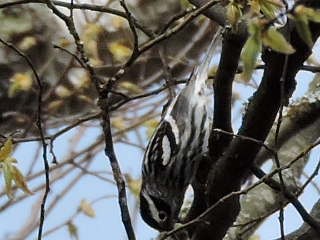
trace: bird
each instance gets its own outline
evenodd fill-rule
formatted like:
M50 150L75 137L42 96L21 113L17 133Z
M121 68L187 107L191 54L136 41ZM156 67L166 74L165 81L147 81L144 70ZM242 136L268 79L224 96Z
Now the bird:
M145 152L142 164L142 181L140 195L140 212L143 220L150 226L160 231L168 231L174 228L175 224L179 222L179 215L187 187L191 184L197 169L199 161L202 155L207 152L209 135L212 122L212 115L210 111L212 103L205 94L208 89L206 82L208 77L209 67L221 31L220 27L213 38L202 62L193 73L185 87L176 96L167 107L159 123L150 139Z

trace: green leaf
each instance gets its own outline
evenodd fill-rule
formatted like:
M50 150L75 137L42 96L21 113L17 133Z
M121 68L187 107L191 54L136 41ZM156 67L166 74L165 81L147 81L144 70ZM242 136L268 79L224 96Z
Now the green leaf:
M230 2L227 6L226 8L227 10L227 18L229 23L235 28L239 21L242 15L241 5L234 2Z
M156 128L159 124L159 121L158 120L154 118L155 119L151 119L147 121L143 124L147 129L147 137L150 139L154 132Z
M306 7L302 5L300 5L295 8L294 13L295 15L304 16L310 21L316 22L319 23L320 21L320 11L312 8Z
M5 183L5 191L6 193L9 198L13 198L12 189L12 183L13 179L11 167L12 166L11 164L7 162L3 162L2 165L3 172Z
M296 24L296 28L299 35L304 42L311 48L313 45L312 35L309 27L309 23L307 18L305 17L307 16L299 16L295 18Z
M78 229L76 225L70 221L67 224L68 231L70 235L71 238L74 239L78 240L79 238L78 233Z
M317 23L320 23L320 13L319 9L318 11L315 11L314 9L310 9L312 10L308 16L309 20Z
M310 13L308 14L308 8L305 7L301 5L297 7L296 7L294 11L294 19L296 24L296 28L299 35L304 42L311 48L312 48L313 44L312 35L309 26L309 21L308 16Z
M125 174L125 178L127 183L127 185L129 189L136 198L140 197L139 196L140 191L141 187L141 179L136 179L132 178L129 174Z
M10 79L10 85L8 91L8 96L11 98L17 95L19 92L24 91L28 91L31 89L33 81L31 76L30 73L26 72L27 73L17 73L13 75Z
M87 200L83 199L84 200L81 200L80 206L80 210L87 216L92 218L96 217L94 216L96 215L94 210L92 206Z
M11 138L8 138L8 139L0 150L0 170L2 170L4 178L5 186L5 191L7 195L9 198L13 198L12 189L12 183L15 182L16 186L28 194L32 194L32 193L27 186L27 184L24 177L20 171L14 164L17 163L17 160L11 156L13 149L13 143Z
M256 64L257 58L261 50L261 41L260 37L252 36L250 36L246 42L243 48L243 51L241 55L241 58L243 62L244 66L244 70L242 74L242 76L245 81L249 81Z
M17 186L19 188L25 192L26 193L31 195L33 194L29 189L26 182L24 177L18 168L13 165L12 166L12 175L13 179Z
M124 81L120 83L119 86L120 87L123 89L127 90L127 91L135 94L139 94L143 92L143 89L139 86L136 84L132 82L126 81Z
M261 6L260 4L261 10L262 12L267 19L272 19L276 17L277 12L279 8L271 2L267 1L260 1Z
M294 48L291 45L284 37L284 36L273 27L270 27L262 36L262 41L265 46L269 47L275 51L286 54L291 54L295 52Z
M13 148L13 143L11 138L8 138L7 140L1 148L0 151L0 162L2 162L12 154Z

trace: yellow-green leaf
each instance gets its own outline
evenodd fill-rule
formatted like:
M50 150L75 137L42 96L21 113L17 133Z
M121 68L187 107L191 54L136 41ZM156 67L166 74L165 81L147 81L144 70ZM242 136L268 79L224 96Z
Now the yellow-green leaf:
M237 25L242 15L241 5L231 1L227 6L226 8L227 10L227 18L230 24L234 27Z
M134 196L138 198L140 192L141 184L141 179L136 179L132 178L129 174L125 174L125 176L127 184L128 187Z
M60 97L61 98L66 98L72 95L73 92L69 89L66 87L62 85L60 85L56 87L55 91L56 95Z
M311 48L313 45L312 35L309 27L309 23L307 15L305 9L305 7L301 6L295 7L294 16L297 31L302 40Z
M320 11L318 10L311 9L312 11L311 10L309 15L308 13L308 16L309 20L317 23L320 23Z
M278 7L279 8L285 7L283 1L284 0L262 0L267 2L268 2L268 3Z
M263 33L262 37L262 41L265 46L269 47L275 51L286 54L290 54L294 53L295 50L294 49L288 41L287 43L287 41L281 33L277 31L274 27L270 27L268 30Z
M24 51L29 50L29 49L37 44L37 39L33 36L28 36L24 37L21 41L18 46L19 48L20 49Z
M0 162L4 161L6 158L10 157L11 153L12 155L13 147L13 143L11 138L8 138L2 147L1 146L0 153Z
M250 236L249 240L260 240L260 236L258 235L254 235Z
M132 53L132 49L122 43L118 41L116 42L112 42L108 44L108 48L110 52L111 52L113 56L116 61L121 62L125 61Z
M260 5L260 1L258 0L253 0L249 1L249 3L251 12L256 13L254 14L259 14L261 9Z
M264 1L259 1L260 3L261 11L265 17L269 19L273 19L276 18L278 11L279 13L280 8L284 7L283 4L280 3L280 1L274 0L262 0Z
M32 194L27 185L24 177L17 167L14 164L17 162L15 158L11 157L11 156L13 149L13 145L12 140L13 139L9 138L8 139L0 150L0 169L3 173L5 185L5 190L8 197L13 198L12 189L12 183L15 182L16 186L21 189L26 193L28 194Z
M8 91L8 95L10 98L15 96L18 93L22 91L27 91L31 89L33 80L32 79L30 73L15 73L10 79L10 85Z
M270 3L267 1L260 1L260 5L261 11L263 14L267 19L274 19L276 17L277 11L278 8L274 5Z
M119 88L120 87L130 92L135 94L139 94L143 92L143 91L137 84L127 81L123 81L119 84Z
M104 32L104 28L100 24L96 23L88 23L82 28L84 29L81 38L84 44L84 48L86 53L89 58L92 65L95 66L101 65L102 63L101 58L100 60L99 55L98 42L100 38L102 33Z
M124 121L123 117L120 116L118 117L113 118L111 123L113 127L117 129L118 130L124 130L126 127L125 121Z
M49 112L55 112L59 110L65 103L64 100L58 99L60 100L56 100L52 101L48 104L48 108Z
M9 163L5 162L2 163L2 168L5 184L5 191L7 195L9 198L13 198L12 189L12 181L13 179L11 167L13 166Z
M70 220L67 224L68 231L70 235L71 238L74 239L78 240L79 238L78 234L78 230L77 226L72 222Z
M300 5L296 7L294 11L294 14L301 16L305 16L309 21L311 21L319 23L320 21L320 11L315 9L311 8L301 5Z
M26 182L24 177L18 168L13 165L12 166L12 177L17 187L24 191L27 194L33 195L31 194L33 194L29 189Z
M69 47L72 43L73 42L68 39L63 37L64 38L60 38L58 41L58 45L61 47L65 48Z
M147 121L143 124L146 128L147 126L147 134L148 138L151 138L152 135L155 130L155 128L159 125L159 121L155 119L151 119Z
M244 66L244 70L242 74L242 76L245 81L249 81L256 64L257 58L261 50L261 39L253 36L252 36L250 37L249 37L245 44L243 48L243 51L241 55L241 59L242 59Z
M87 216L93 218L95 217L95 212L92 206L87 200L83 199L82 201L81 199L80 206L80 210Z
M128 25L127 19L126 21L123 17L122 17L115 15L114 14L111 18L111 22L112 26L113 27L118 30L119 29L123 29L127 27Z
M312 8L306 7L302 5L301 5L297 7L296 6L296 10L295 12L300 14L301 16L302 14L306 15L309 21L315 22L319 23L320 21L320 11Z
M98 40L100 34L103 32L104 28L100 24L96 23L89 23L84 26L84 30L82 36L82 38L85 44L89 43L87 42L93 40Z

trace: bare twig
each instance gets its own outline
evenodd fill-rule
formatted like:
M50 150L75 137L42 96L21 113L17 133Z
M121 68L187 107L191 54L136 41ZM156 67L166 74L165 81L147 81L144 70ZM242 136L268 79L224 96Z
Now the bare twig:
M277 191L283 192L284 196L289 200L298 212L304 221L308 224L319 234L320 234L320 226L318 222L308 213L304 207L296 197L295 195L290 192L286 189L282 190L282 186L276 181L271 178L265 178L267 175L259 168L254 166L250 168L252 169L251 170L255 175L256 176L261 179L264 178L264 182L273 189Z
M174 90L172 85L174 84L173 82L173 78L170 70L170 66L169 66L164 52L166 47L162 46L161 47L159 50L159 56L163 66L164 77L166 82L167 87L168 85L169 98L169 102L174 98L175 94Z
M285 58L281 76L280 79L280 102L279 115L278 120L276 125L275 140L274 138L276 149L278 146L278 138L282 121L283 117L283 110L285 103L286 99L285 98L285 82L287 74L288 62L289 57L286 54ZM280 200L280 208L279 215L278 219L279 219L280 226L281 240L285 240L284 225L284 223L283 200ZM285 189L285 185L281 170L280 172L279 170L278 175L280 182L281 187L282 195L284 195ZM275 163L277 168L281 168L280 162L278 158L275 158Z
M46 236L51 234L64 227L69 223L71 222L82 212L80 208L78 208L67 220L53 227L45 232L44 232L43 236ZM98 203L103 200L108 200L112 198L113 198L117 197L112 195L107 195L105 196L104 196L97 198L90 202L90 206L91 204L92 206L96 203Z
M110 111L115 111L113 110L117 109L127 103L132 101L133 100L139 99L152 96L158 94L164 90L170 87L169 85L166 85L154 90L147 93L142 94L130 97L128 97L121 101L115 105L110 107ZM174 85L175 84L183 84L187 82L184 80L180 80L182 81L175 81Z
M106 107L102 114L102 124L103 130L105 137L105 153L108 157L110 161L113 174L115 180L117 185L118 193L118 199L121 211L122 220L126 230L127 236L129 240L136 240L130 217L127 203L127 199L124 179L116 156L114 151L113 142L111 131L111 127L110 120L109 111Z
M22 52L12 44L5 41L0 38L0 42L10 48L25 60L32 71L35 77L38 87L38 97L37 101L38 103L36 117L36 125L39 131L40 138L41 138L43 154L42 153L44 163L45 171L45 190L41 204L40 221L38 235L38 240L41 240L42 231L44 222L45 214L45 206L48 194L50 190L49 167L49 165L47 157L47 143L46 143L43 129L41 116L42 112L42 103L43 87L42 82L38 74L29 57Z
M99 12L107 13L119 16L120 17L125 18L127 17L126 13L115 9L100 5L97 5L85 3L73 3L72 7L70 3L62 1L54 1L56 0L52 1L54 5L61 6L61 7L77 9L94 11ZM10 2L0 4L0 9L12 6L25 4L36 3L44 4L46 3L42 0L20 0L16 1ZM143 26L135 19L134 18L135 25L145 34L151 38L154 34Z
M131 56L125 65L129 65L134 61L136 57L139 53L139 42L138 35L136 29L136 25L132 15L128 9L126 4L125 1L126 0L120 0L120 4L123 8L124 9L127 16L127 21L128 19L129 26L133 35L133 48Z
M67 49L55 44L54 43L53 47L61 50L72 56L80 65L81 66L84 68L86 68L85 64L84 64L78 56Z
M318 174L320 167L320 159L319 159L317 164L313 172L312 173L308 178L301 188L300 192L302 192L309 184ZM315 186L318 192L319 192L319 190L317 186L317 185Z

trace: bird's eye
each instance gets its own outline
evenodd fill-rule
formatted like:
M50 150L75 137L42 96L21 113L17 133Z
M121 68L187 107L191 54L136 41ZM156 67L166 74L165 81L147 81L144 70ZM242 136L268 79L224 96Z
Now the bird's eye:
M158 215L160 220L162 221L166 221L167 217L167 216L166 212L162 211L159 211Z

